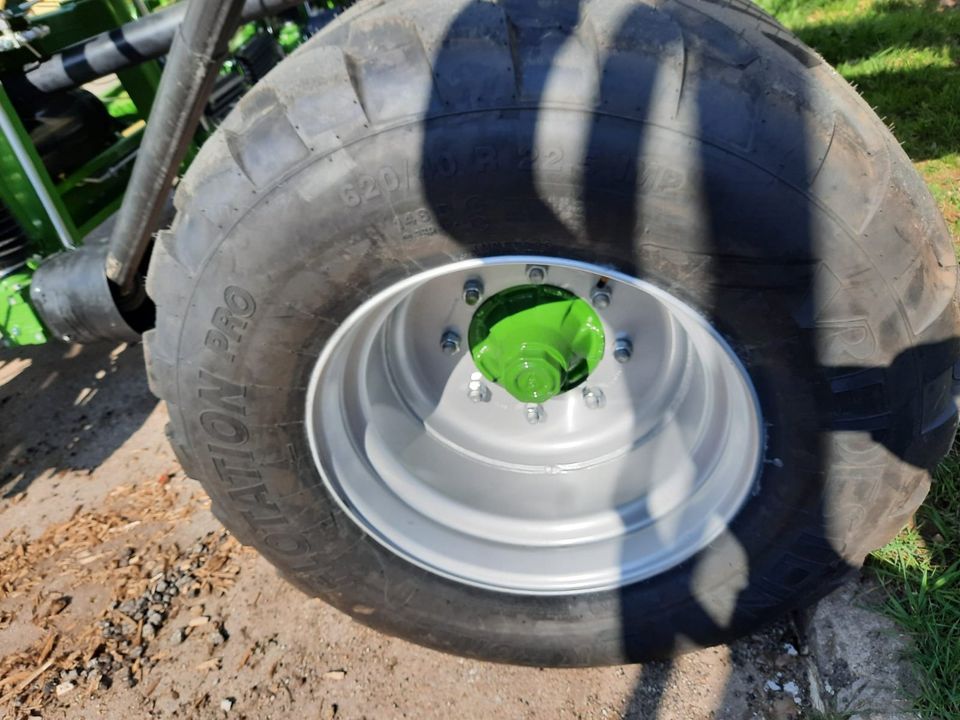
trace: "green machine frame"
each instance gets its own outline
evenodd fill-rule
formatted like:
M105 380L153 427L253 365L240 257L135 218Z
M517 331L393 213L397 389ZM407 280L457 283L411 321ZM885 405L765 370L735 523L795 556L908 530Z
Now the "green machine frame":
M40 344L48 340L48 333L29 303L29 290L32 274L42 256L79 245L88 234L120 207L123 193L161 75L158 61L150 61L116 73L120 84L114 92L127 94L135 112L120 118L125 127L111 146L65 177L52 177L41 160L4 87L0 84L0 202L26 236L34 257L23 266L0 278L0 341L8 345ZM141 16L136 6L126 0L74 0L53 11L31 17L33 23L49 28L49 34L17 50L0 53L0 73L21 68L33 58L33 52L48 56L100 32L108 31Z
M8 346L31 345L47 342L52 335L31 304L30 287L34 272L47 256L82 246L87 236L120 208L159 85L163 68L159 60L139 57L115 72L116 82L100 84L97 94L117 124L117 131L111 143L75 169L55 175L46 167L4 83L64 52L73 52L95 37L108 32L120 47L126 38L121 29L159 10L170 10L171 0L66 0L44 12L30 2L12 9L0 0L0 251L12 227L26 239L30 255L22 265L0 270L0 344ZM278 45L286 54L303 40L300 24L289 23L272 27ZM231 51L240 47L265 26L259 22L246 21L230 43ZM189 163L206 132L199 128L183 162ZM220 73L238 72L232 60L227 61ZM341 0L325 2L328 7L342 4ZM137 55L135 50L120 49L125 54ZM310 16L300 8L301 20Z

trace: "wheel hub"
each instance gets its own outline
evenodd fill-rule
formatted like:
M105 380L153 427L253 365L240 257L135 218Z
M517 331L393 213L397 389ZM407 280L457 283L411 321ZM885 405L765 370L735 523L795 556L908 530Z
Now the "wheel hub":
M604 353L604 331L600 319L590 305L568 290L548 285L523 285L506 289L491 297L478 308L471 321L468 336L472 357L478 369L487 379L504 387L511 396L525 403L543 402L582 383L597 366Z

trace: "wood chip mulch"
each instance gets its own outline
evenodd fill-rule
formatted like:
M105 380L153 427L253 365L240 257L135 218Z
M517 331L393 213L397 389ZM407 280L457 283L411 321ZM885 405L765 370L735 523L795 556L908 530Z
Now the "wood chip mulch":
M149 652L154 636L188 602L210 595L221 595L233 585L239 572L239 544L224 531L210 533L190 547L180 548L168 535L207 501L194 496L186 498L165 473L154 481L115 488L97 509L77 508L69 519L46 529L37 538L30 538L24 531L12 532L0 539L0 631L27 620L43 632L38 641L0 659L0 708L13 712L13 717L38 717L44 707L59 700L106 691L118 680L132 687L142 681L144 669L156 663L160 656ZM91 616L88 608L73 614L71 591L84 587L107 588L107 598ZM180 639L199 628L192 625L177 631ZM212 632L227 634L214 622ZM49 590L52 584L64 591Z

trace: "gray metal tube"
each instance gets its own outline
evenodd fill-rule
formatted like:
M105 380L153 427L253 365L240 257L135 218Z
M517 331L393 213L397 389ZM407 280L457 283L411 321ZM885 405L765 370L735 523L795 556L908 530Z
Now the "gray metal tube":
M12 149L16 158L28 179L57 234L62 245L67 249L73 249L75 245L71 234L64 221L56 204L47 189L37 169L21 141L20 137L6 113L0 110L0 131L5 137Z
M228 49L228 43L240 22L245 0L191 0L167 60L143 139L112 234L105 266L107 277L125 291L134 286L140 266L163 209L174 178L191 140Z
M23 78L28 86L43 92L52 92L78 86L109 74L164 55L169 51L177 30L185 16L189 2L184 1L96 36L64 50L26 72ZM303 0L245 0L240 20L247 22L269 16L302 4Z

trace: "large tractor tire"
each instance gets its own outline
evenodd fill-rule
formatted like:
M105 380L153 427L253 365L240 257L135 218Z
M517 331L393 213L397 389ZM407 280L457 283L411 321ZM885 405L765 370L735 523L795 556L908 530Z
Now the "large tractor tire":
M448 652L512 663L567 666L638 661L725 641L824 595L905 524L928 491L930 470L950 446L955 432L954 367L958 357L957 268L947 229L922 181L884 124L823 60L755 6L739 0L498 0L370 0L354 7L281 64L247 95L202 150L177 191L175 224L158 238L148 279L159 317L145 342L152 386L169 407L171 440L188 474L204 483L220 520L243 542L258 548L294 585L379 630Z

